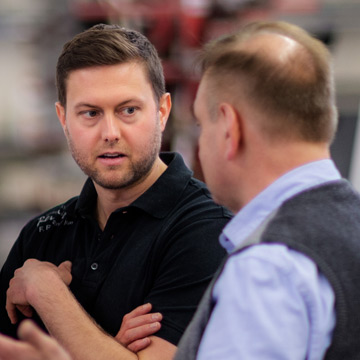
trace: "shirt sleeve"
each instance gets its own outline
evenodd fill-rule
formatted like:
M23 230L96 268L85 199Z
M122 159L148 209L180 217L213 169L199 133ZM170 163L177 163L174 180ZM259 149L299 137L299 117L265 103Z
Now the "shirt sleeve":
M172 230L172 234L166 239L166 246L161 246L161 250L158 255L159 263L153 285L144 302L153 303L153 311L160 311L163 315L162 326L156 335L176 345L194 314L203 294L217 269L225 256L225 252L218 242L218 237L228 218L209 218L193 221L185 226L180 226Z
M334 293L328 281L318 270L314 262L302 254L278 244L261 244L250 248L231 257L215 285L213 294L216 304L200 345L198 359L203 360L218 359L297 360L322 358L331 341L332 332L335 324Z

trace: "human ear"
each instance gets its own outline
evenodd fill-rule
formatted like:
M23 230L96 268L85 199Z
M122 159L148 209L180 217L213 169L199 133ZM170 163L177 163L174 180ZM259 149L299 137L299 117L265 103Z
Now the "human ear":
M66 132L66 118L65 109L63 105L59 102L57 102L55 103L55 107L57 115L57 116L60 122L62 127L63 127L64 132Z
M172 106L171 97L170 93L166 93L161 96L159 103L159 118L161 127L161 131L164 131Z
M224 133L223 132L225 143L225 155L228 160L232 160L238 153L241 146L242 137L241 124L241 117L236 108L232 105L228 103L221 103L220 106L220 116L222 121Z

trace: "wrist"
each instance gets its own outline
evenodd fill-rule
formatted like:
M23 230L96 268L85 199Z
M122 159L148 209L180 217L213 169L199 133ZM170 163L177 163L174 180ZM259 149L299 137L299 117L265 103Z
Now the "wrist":
M31 306L37 310L45 301L48 303L53 303L56 299L56 294L60 291L64 284L57 272L50 268L38 269L38 273L30 276L30 280L27 284L25 292L27 300Z

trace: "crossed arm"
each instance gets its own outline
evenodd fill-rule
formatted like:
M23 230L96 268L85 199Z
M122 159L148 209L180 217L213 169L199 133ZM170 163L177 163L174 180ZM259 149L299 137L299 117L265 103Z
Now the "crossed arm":
M33 307L42 319L50 334L63 346L73 359L118 359L171 360L176 350L174 345L156 336L146 337L157 331L160 327L161 314L147 314L151 308L149 304L139 307L124 317L124 321L118 334L115 339L104 332L82 308L69 290L67 285L71 283L71 264L66 262L57 267L50 263L33 260L28 260L21 269L16 270L14 277L10 282L10 286L7 295L7 302L6 307L10 318L13 323L17 322L16 308L26 316L31 316ZM0 347L0 358L2 356Z
M19 325L18 332L18 336L21 341L18 341L0 334L0 358L3 360L71 360L69 353L52 337L42 332L31 320L25 320ZM126 315L120 330L116 337L118 341L134 352L139 351L149 345L151 340L145 336L150 335L152 322L148 323L148 321L154 321L151 314L147 314L151 309L151 304L146 304L137 308L130 313Z

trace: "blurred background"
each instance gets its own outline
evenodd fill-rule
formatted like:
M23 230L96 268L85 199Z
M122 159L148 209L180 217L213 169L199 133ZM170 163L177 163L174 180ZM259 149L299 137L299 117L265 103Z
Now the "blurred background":
M360 190L360 128L358 124L360 89L360 0L141 0L0 0L0 267L24 224L35 215L78 194L85 178L68 153L65 140L54 110L56 98L54 79L56 61L64 43L77 33L97 23L118 23L145 33L157 48L163 61L168 90L172 93L174 106L164 137L163 150L179 151L200 180L202 175L196 154L197 131L190 113L190 105L193 100L198 80L192 65L197 52L203 43L252 20L286 20L305 28L327 44L334 57L335 73L339 114L339 128L332 150L332 155L343 176L347 178Z

